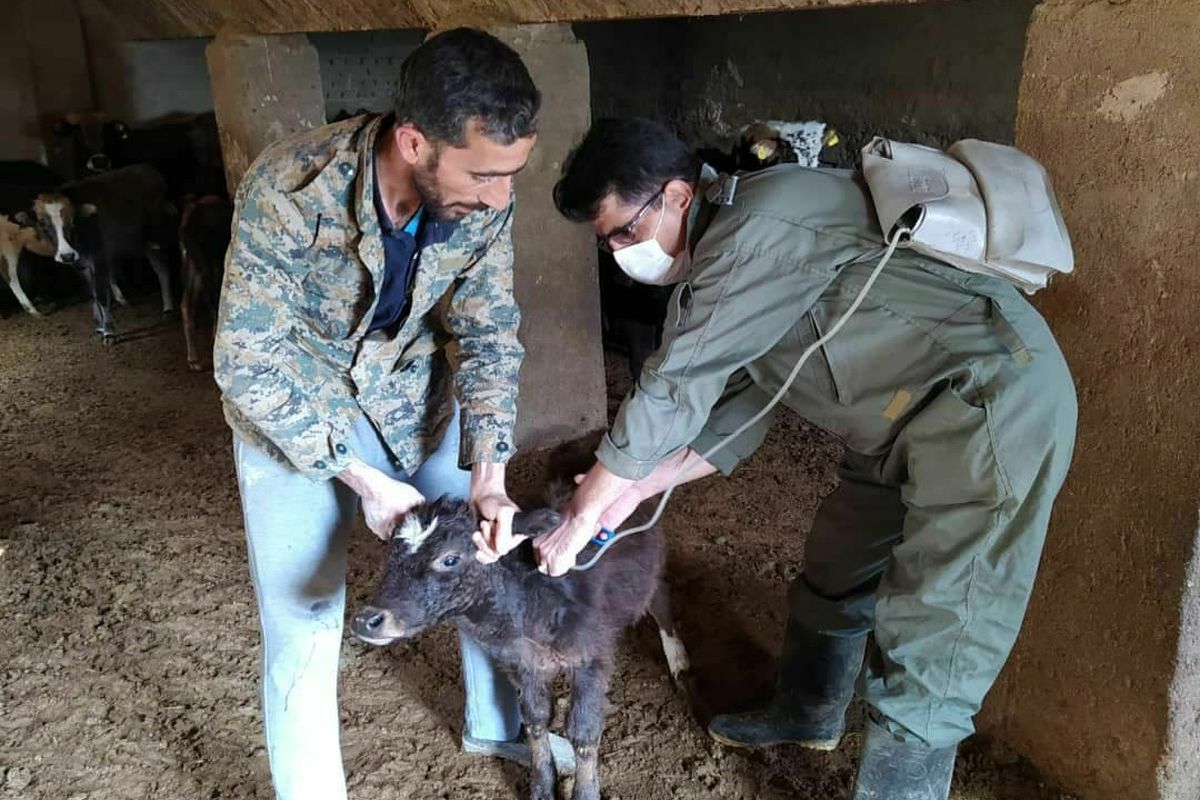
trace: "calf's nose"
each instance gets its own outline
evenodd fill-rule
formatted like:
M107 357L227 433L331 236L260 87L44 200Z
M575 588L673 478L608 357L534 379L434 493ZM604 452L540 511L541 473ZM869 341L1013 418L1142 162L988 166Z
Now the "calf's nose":
M373 609L369 609L361 613L358 619L361 620L361 627L366 631L373 631L381 627L385 619L385 612Z
M68 264L74 264L78 259L78 255L73 252L67 252L60 255L61 263Z
M370 643L385 643L403 635L404 627L389 610L369 606L364 608L356 614L351 623L351 631L359 638Z

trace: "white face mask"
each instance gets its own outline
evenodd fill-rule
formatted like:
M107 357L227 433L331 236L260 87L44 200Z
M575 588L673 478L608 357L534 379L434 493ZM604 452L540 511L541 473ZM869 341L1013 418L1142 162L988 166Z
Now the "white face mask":
M656 237L665 215L665 201L656 227L649 239L614 251L613 256L621 270L634 280L640 283L654 285L667 285L677 282L677 270L671 269L677 260L662 249Z

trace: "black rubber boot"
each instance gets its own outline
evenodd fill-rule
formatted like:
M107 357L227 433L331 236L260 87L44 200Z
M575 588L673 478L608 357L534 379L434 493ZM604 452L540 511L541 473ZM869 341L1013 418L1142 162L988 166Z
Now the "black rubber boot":
M922 744L904 742L873 721L868 721L864 733L864 741L852 800L947 800L956 757L956 746L934 749Z
M819 750L834 750L843 734L845 713L854 693L854 686L862 665L867 635L844 638L832 637L807 630L789 620L785 636L775 694L768 707L741 713L718 715L713 718L708 729L711 737L724 745L754 748L785 744L793 744Z

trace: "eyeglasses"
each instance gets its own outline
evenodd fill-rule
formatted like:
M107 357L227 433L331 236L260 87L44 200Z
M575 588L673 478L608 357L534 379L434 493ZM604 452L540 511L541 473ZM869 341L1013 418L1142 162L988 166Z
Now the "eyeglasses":
M597 247L604 252L612 253L614 249L628 246L637 243L636 228L665 190L665 185L652 195L633 217L624 225L617 228L605 235L596 235Z

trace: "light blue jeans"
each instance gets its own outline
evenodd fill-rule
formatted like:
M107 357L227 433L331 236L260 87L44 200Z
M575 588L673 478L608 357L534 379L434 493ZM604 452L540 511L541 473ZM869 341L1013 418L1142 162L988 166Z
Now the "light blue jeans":
M234 453L248 545L249 563L259 609L262 634L262 697L265 738L277 800L341 800L347 796L340 750L337 677L345 602L347 538L360 506L357 494L336 479L317 484L279 463L234 434ZM460 636L466 697L465 734L481 740L513 740L521 733L516 692L474 641ZM466 497L471 474L458 468L459 431L457 413L437 451L411 476L392 463L390 451L364 414L352 435L353 451L361 460L395 478L410 483L430 500L444 494Z

